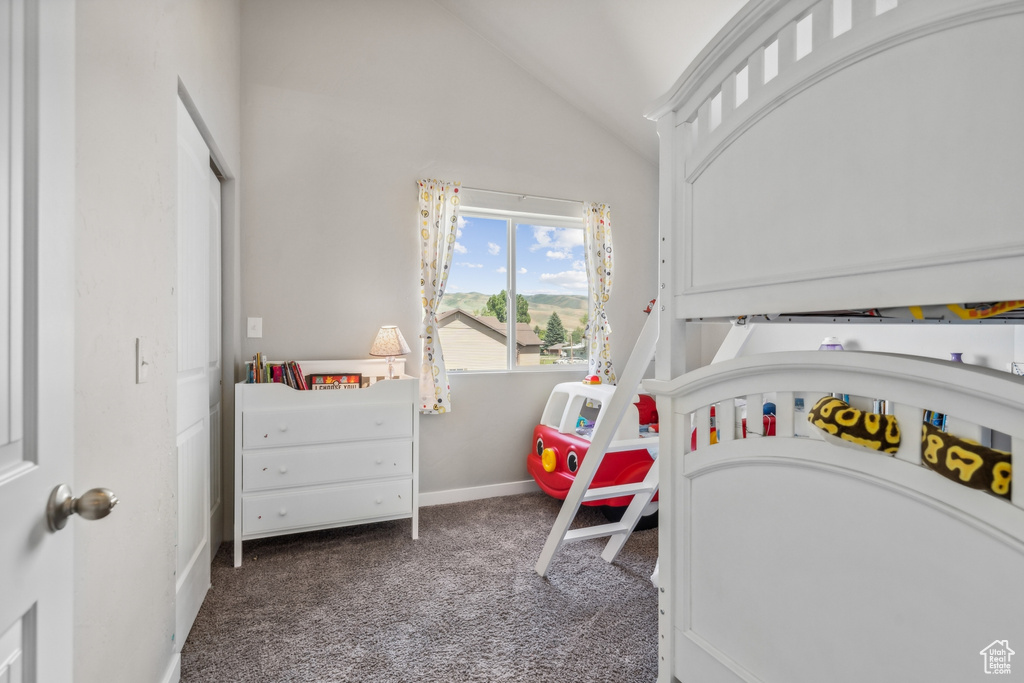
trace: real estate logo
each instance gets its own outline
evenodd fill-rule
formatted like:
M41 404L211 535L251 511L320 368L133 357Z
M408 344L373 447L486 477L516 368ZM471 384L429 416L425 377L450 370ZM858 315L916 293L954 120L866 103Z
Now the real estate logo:
M1011 674L1011 657L1016 653L1010 648L1007 640L995 640L980 652L983 658L985 674Z

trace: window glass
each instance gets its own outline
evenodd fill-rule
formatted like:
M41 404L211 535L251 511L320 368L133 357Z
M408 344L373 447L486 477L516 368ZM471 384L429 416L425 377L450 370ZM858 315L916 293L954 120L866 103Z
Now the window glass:
M471 216L460 218L450 273L438 316L439 334L446 366L449 371L482 370L503 370L508 367L507 334L504 315L505 304L502 292L507 290L507 220Z
M582 336L587 314L587 279L583 256L583 230L562 217L545 222L532 215L528 223L511 211L476 212L464 208L460 218L452 264L438 318L439 334L447 368L451 371L506 370L515 367L561 367L567 364L585 365L587 360Z
M527 355L525 346L520 348L519 365L536 364L547 365L586 364L587 358L584 344L582 339L587 317L587 297L588 285L583 253L583 228L550 227L538 224L516 224L516 290L521 310L526 304L526 317L520 312L519 324L526 322L540 346L539 355Z

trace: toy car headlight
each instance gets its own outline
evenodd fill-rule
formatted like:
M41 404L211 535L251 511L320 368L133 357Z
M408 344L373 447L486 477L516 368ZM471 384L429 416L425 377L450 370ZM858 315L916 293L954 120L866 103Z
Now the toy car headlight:
M543 456L544 447L543 438L539 437L536 442L536 452L538 456Z
M554 471L556 467L556 462L557 460L555 451L551 448L544 448L541 454L541 460L544 470L549 473Z

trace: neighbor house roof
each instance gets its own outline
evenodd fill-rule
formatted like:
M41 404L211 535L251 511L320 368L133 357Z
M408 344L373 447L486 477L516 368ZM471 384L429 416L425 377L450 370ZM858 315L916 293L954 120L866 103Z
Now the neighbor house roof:
M470 324L475 323L480 326L484 326L502 336L507 337L506 323L499 322L496 318L488 316L478 316L461 309L456 308L442 313L438 315L438 324L442 325L452 318L459 318ZM517 347L540 346L543 342L529 324L520 322L516 324L516 339Z

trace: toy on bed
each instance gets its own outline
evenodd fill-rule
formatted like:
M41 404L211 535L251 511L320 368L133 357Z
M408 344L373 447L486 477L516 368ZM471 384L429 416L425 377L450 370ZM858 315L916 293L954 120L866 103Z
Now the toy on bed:
M835 438L843 445L853 444L892 454L898 451L900 443L900 431L895 417L862 411L851 406L844 400L826 395L817 401L808 415L808 420L826 436Z
M927 423L922 423L922 460L924 464L938 473L956 482L969 487L982 490L1007 499L1011 498L1012 458L1009 452L987 447L969 439L965 439L942 431L938 428Z
M1011 498L1012 455L1008 452L985 446L975 441L953 435L930 423L926 418L922 425L922 464L949 479L968 487L985 491L1007 499ZM860 446L894 455L899 449L901 438L899 427L895 416L870 413L854 408L844 401L830 396L825 396L817 401L807 418L827 440L843 445Z

